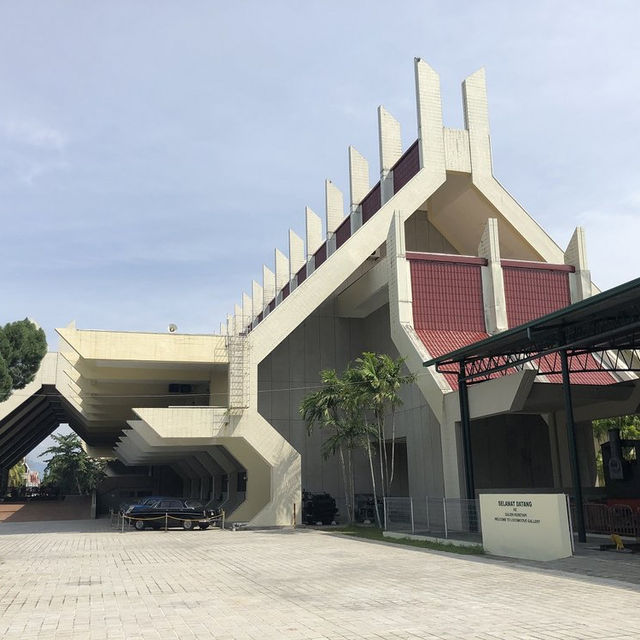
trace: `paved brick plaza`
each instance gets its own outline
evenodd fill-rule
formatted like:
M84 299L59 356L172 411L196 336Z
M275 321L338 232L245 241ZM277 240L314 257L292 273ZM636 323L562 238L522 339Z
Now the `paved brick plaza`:
M104 521L0 524L0 638L105 638L149 639L182 638L255 639L463 638L467 639L636 638L640 637L640 587L634 584L504 563L486 558L470 558L355 540L313 531L233 532L217 530L113 533Z

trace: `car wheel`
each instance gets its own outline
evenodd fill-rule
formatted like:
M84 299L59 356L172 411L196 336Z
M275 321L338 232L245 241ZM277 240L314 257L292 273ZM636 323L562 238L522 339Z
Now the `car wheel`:
M135 529L139 531L140 531L144 530L145 526L145 525L144 521L140 520L136 520L134 524Z
M192 520L185 520L182 522L182 526L184 530L192 530L194 526L194 524Z
M199 527L201 530L205 530L209 527L209 523L204 522L199 524Z

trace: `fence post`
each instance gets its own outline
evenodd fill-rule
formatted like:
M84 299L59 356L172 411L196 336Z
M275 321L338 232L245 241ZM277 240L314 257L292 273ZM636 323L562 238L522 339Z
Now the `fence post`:
M384 531L388 530L387 519L387 497L383 497L383 509L384 527Z
M122 524L121 533L124 533L124 522L125 518L123 514L122 520Z
M165 512L165 532L169 531L168 530L168 514L169 513Z
M222 513L222 528L224 531L225 527L225 511L223 508Z
M446 499L444 496L442 500L443 502L443 513L444 527L445 539L448 539L448 531L447 516Z
M411 524L411 530L412 534L415 534L415 526L414 515L413 500L411 496L410 498L410 504Z
M425 499L426 503L426 523L427 531L431 532L430 531L430 527L429 508L429 499L428 495Z

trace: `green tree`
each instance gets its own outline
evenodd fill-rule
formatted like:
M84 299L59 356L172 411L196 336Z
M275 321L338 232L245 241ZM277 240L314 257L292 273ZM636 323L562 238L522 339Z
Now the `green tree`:
M91 492L103 476L106 462L91 457L82 449L81 442L77 435L72 433L64 435L54 433L52 437L56 444L45 451L42 455L50 455L44 474L44 483L59 486L63 493L72 493L85 494Z
M300 413L307 426L307 431L310 435L316 426L330 433L322 446L322 454L325 459L338 452L342 475L348 521L353 522L354 485L353 480L352 450L356 445L357 434L348 418L346 399L345 381L337 375L334 369L320 371L322 387L319 391L307 395L303 400L300 407ZM348 454L345 459L345 448Z
M33 380L47 349L46 337L44 331L29 320L24 320L8 323L0 328L0 401L6 400L13 390L23 388Z
M9 469L8 484L9 487L21 487L25 486L26 482L25 476L26 468L24 458L22 460Z
M364 352L355 362L355 366L350 369L349 375L353 390L359 397L359 403L364 411L372 413L376 432L379 455L379 463L383 497L389 495L395 472L395 455L396 433L395 415L397 409L402 403L399 393L401 386L415 381L415 376L402 374L404 358L395 360L386 354ZM391 454L388 456L386 444L388 440L386 417L389 413L391 417Z

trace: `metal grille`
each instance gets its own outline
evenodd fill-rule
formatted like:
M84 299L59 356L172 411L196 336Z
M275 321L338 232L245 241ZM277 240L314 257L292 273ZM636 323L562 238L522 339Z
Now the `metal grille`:
M248 407L248 380L249 374L248 343L244 335L227 336L227 341L229 360L229 408L231 413L238 412Z
M479 512L479 503L475 500L426 497L422 498L400 497L398 498L385 498L384 506L385 530L390 531L432 537L478 542L482 541Z

